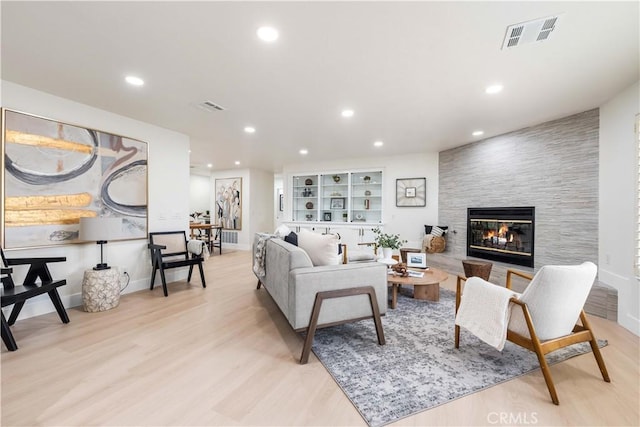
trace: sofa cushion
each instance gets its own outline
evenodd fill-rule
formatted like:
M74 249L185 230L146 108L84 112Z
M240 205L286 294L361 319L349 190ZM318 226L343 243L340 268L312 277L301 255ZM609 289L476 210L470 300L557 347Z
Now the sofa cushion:
M425 229L425 234L433 234L432 231L433 227L435 227L436 226L429 225L424 225ZM443 231L443 234L446 234L448 230L448 226L437 226L439 228Z
M338 248L340 241L338 236L329 234L325 235L302 229L298 235L298 246L306 251L311 259L314 266L336 265L340 264L340 257L338 253Z

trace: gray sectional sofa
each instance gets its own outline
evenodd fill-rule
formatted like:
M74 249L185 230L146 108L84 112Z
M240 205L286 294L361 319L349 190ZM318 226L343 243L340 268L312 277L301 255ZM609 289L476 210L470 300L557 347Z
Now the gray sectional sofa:
M301 248L276 237L271 237L259 243L261 234L256 234L253 245L254 261L254 272L258 280L258 288L264 286L295 331L307 331L308 349L306 342L301 363L305 363L305 349L308 355L316 327L323 327L368 318L375 317L376 311L381 315L385 314L387 309L387 280L386 265L376 262L318 266L314 266L308 254ZM322 304L314 322L312 314L319 295ZM381 322L377 331L380 344L384 344ZM263 258L263 271L255 268L257 258ZM371 302L367 289L373 289L375 304ZM263 243L265 252L259 252Z

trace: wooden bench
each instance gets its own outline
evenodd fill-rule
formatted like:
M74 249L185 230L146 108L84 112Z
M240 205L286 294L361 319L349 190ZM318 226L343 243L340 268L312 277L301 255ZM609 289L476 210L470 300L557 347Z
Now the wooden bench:
M159 269L163 287L164 295L166 298L168 295L165 273L165 269L184 267L189 267L189 271L187 281L191 280L193 268L196 264L198 266L203 288L206 288L206 284L202 264L204 260L202 256L193 254L188 251L187 246L186 231L167 231L165 232L155 232L149 233L149 242L148 247L151 253L152 273L151 277L150 290L153 290L155 281L156 271Z

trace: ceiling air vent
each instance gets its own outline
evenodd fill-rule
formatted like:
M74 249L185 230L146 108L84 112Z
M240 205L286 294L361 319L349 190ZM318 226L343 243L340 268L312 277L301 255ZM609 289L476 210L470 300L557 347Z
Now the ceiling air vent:
M203 110L211 112L219 111L223 111L226 109L225 108L211 101L205 101L197 105L197 107Z
M556 27L559 20L560 16L553 16L512 25L507 28L506 34L503 43L502 49L512 48L524 44L547 40Z

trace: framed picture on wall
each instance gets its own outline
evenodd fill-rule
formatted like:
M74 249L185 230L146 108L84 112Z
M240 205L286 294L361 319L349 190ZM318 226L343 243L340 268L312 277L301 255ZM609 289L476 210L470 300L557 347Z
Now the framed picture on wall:
M422 207L426 206L426 178L405 178L396 180L396 207Z
M215 179L215 192L216 214L217 224L222 226L226 230L242 230L242 177L235 178Z
M3 186L1 242L4 249L60 245L79 242L80 218L88 217L118 218L123 223L119 239L132 239L147 238L147 168L148 150L147 143L132 138L2 108L2 155L4 159L1 182Z

